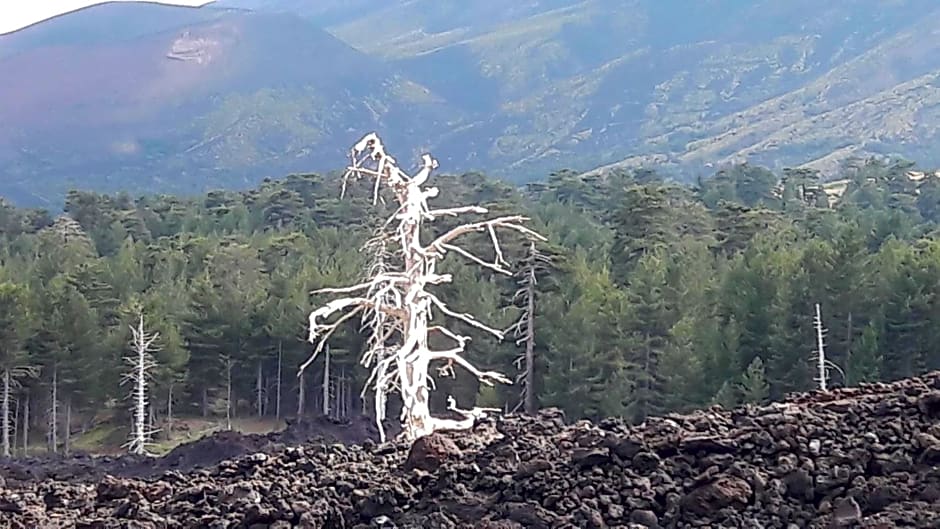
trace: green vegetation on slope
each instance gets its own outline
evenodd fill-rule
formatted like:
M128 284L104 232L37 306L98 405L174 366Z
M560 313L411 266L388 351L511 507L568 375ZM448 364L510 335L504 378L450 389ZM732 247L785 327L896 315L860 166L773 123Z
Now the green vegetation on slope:
M707 405L762 400L813 387L813 305L819 302L829 334L827 354L846 374L832 373L833 385L894 379L940 368L940 178L903 163L871 162L845 167L831 204L813 171L788 170L778 174L756 166L736 166L690 188L663 182L653 171L615 172L605 178L584 178L571 171L556 172L546 181L517 190L476 173L434 177L443 192L438 205L482 203L497 211L524 211L550 240L544 251L556 255L556 269L540 285L536 318L537 395L540 406L561 406L572 418L620 415L639 421L649 415ZM57 376L59 400L71 408L76 432L104 410L115 415L116 424L128 424L121 358L128 349L128 326L140 306L163 339L154 380L154 416L161 420L172 388L176 414L219 419L225 410L227 358L231 358L235 418L255 415L260 372L263 417L274 415L278 350L282 359L282 417L297 410L297 367L309 352L304 326L308 312L325 300L307 293L320 287L355 283L364 263L359 248L374 224L390 212L369 204L370 184L364 181L339 201L337 177L295 175L243 192L214 192L197 199L70 192L62 218L4 203L0 211L0 278L9 304L0 313L13 315L17 355L0 357L8 365L32 364L42 369L37 378L25 380L17 402L28 393L37 440L45 426L53 376ZM514 281L451 259L445 265L457 280L440 291L445 302L502 328L518 315L510 300ZM456 380L439 379L437 397L452 393L461 404L515 405L518 387L483 391L459 373ZM357 395L366 375L356 361L363 340L352 323L334 338L332 366L352 376L352 394ZM512 372L518 349L469 329L460 329L474 337L470 354L479 366ZM307 396L318 394L318 364L308 379Z

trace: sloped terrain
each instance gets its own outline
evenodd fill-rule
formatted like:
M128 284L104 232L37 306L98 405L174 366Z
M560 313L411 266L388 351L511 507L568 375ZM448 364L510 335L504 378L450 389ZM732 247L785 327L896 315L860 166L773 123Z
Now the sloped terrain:
M405 160L431 150L448 172L481 170L518 182L555 170L654 165L688 177L711 172L716 166L743 160L776 168L808 164L830 171L848 156L900 155L928 166L940 166L936 143L940 98L935 85L940 66L940 34L932 28L940 9L933 0L850 0L838 3L717 0L528 0L523 2L432 0L361 1L224 0L200 9L141 4L104 4L54 19L0 38L0 193L22 204L56 206L65 190L76 187L110 191L200 193L213 188L242 188L290 172L328 171L342 166L349 145L369 130L377 130Z
M784 402L764 407L744 407L729 411L714 409L650 420L637 428L614 420L566 425L557 411L547 410L537 417L512 416L484 421L470 434L434 435L409 448L400 444L330 445L315 443L248 454L208 468L186 472L170 471L150 479L108 477L97 479L10 481L0 491L0 520L8 527L157 527L456 528L747 527L788 528L801 527L940 528L940 372L919 378L820 393L794 395Z
M361 50L402 68L412 78L463 110L467 124L441 137L439 148L446 151L463 144L471 155L504 176L518 177L565 167L665 165L684 175L743 159L773 167L813 164L826 171L848 156L900 154L927 164L940 164L940 154L933 150L937 103L932 82L940 66L934 49L940 41L931 26L939 7L926 0L855 0L826 5L802 0L792 2L715 0L691 3L680 0L535 0L513 4L484 0L469 8L459 3L425 0L392 2L373 9L351 10L338 19L293 6L289 0L255 0L254 9L293 10L325 24L333 34ZM244 5L246 0L222 0L228 4Z
M342 163L349 144L364 130L388 127L399 139L425 125L434 126L447 114L426 90L295 15L258 13L225 9L190 9L148 4L106 4L76 12L0 38L0 148L0 194L24 203L52 203L73 187L115 191L198 193L221 187L243 187L270 176L308 169L329 159Z

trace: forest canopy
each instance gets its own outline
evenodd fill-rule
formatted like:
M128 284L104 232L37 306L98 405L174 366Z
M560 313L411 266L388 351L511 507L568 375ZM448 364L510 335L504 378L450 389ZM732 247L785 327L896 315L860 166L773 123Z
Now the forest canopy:
M827 355L845 374L832 373L831 386L896 379L940 368L940 177L905 162L866 161L846 166L837 180L825 183L811 170L787 170L777 174L760 167L736 165L689 186L664 181L654 170L622 171L588 178L569 171L554 172L545 180L519 189L477 173L435 176L433 184L445 191L434 205L480 204L495 212L521 212L532 218L532 228L548 238L540 250L551 257L551 266L540 271L534 313L536 370L532 386L537 406L560 406L571 418L621 416L642 422L647 416L715 404L729 406L778 398L788 392L814 388L814 305L819 303L827 330ZM120 382L132 326L142 311L160 340L152 397L155 416L163 414L171 402L176 413L217 416L227 407L229 379L234 413L284 416L298 410L298 368L311 351L305 335L307 314L324 300L308 294L317 288L356 283L368 258L360 250L374 226L391 212L372 205L369 185L354 187L340 200L338 175L302 174L266 181L249 192L214 191L198 198L69 192L62 216L0 202L0 318L0 370L36 368L35 376L21 377L15 396L39 410L51 410L54 385L57 405L87 422L104 409L129 414ZM510 327L523 309L513 297L519 279L468 266L451 256L443 265L456 279L440 291L441 299L500 328ZM346 382L346 411L368 410L355 398L369 373L356 364L364 339L352 322L332 339L331 369ZM460 373L455 379L438 379L439 395L453 394L461 404L515 409L520 399L518 386L483 387ZM520 349L510 338L502 342L469 326L459 331L473 337L467 355L479 366L513 374ZM317 410L319 364L306 380L307 410ZM522 267L526 245L518 244L507 257ZM34 410L36 424L50 423Z

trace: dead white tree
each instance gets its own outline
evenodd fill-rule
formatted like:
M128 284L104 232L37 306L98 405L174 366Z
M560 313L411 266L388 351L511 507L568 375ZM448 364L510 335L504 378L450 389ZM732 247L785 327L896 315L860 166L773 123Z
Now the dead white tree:
M519 289L513 294L512 303L521 303L522 311L518 320L505 331L514 334L516 346L525 345L524 353L515 359L514 363L519 373L516 377L516 381L520 386L520 399L513 411L523 408L526 413L531 415L537 413L537 406L534 387L535 349L535 318L538 276L547 271L551 263L551 258L541 253L533 240L529 246L527 254L521 264L518 282Z
M327 345L325 349L324 360L324 367L322 383L322 414L325 418L330 415L330 393L329 389L330 385L330 363L331 358L329 345Z
M2 457L11 457L11 440L14 433L14 426L11 415L12 411L11 406L16 406L15 400L13 395L14 391L22 387L20 380L24 378L37 376L38 368L31 366L20 366L3 369L2 374L2 397L0 397L0 428L2 431Z
M57 454L58 448L58 389L57 364L53 364L51 386L50 407L48 417L49 417L48 434L48 440L50 451Z
M320 289L318 293L350 294L354 296L337 299L312 312L309 318L309 341L315 345L314 352L301 368L301 374L323 349L328 339L342 323L361 313L372 333L360 362L372 371L363 391L374 390L376 421L384 441L383 423L388 393L398 390L403 402L401 418L404 438L412 440L440 430L467 429L482 415L491 410L476 408L466 410L458 408L452 396L448 398L449 409L464 418L456 420L433 417L430 412L429 393L434 380L428 375L432 361L445 363L438 370L439 376L454 376L454 363L469 371L483 384L513 383L500 372L480 370L463 357L470 338L456 333L441 325L431 325L435 311L503 339L504 333L482 323L470 314L453 311L426 288L453 281L451 275L437 273L437 264L451 251L485 268L511 276L497 236L497 229L515 230L532 239L545 239L522 224L528 219L518 214L463 224L444 232L426 244L422 242L422 226L427 221L467 214L486 214L488 209L476 205L432 210L427 201L439 195L436 187L423 188L438 163L428 153L422 156L422 168L412 177L399 168L394 158L387 154L379 136L370 132L351 149L352 163L343 178L343 195L350 178L374 177L373 202L378 203L382 186L392 191L398 207L380 231L388 252L400 265L350 287ZM488 233L495 255L492 263L455 244L457 238L472 233ZM433 332L454 343L452 348L439 350L431 349L428 336ZM343 315L331 323L326 321L338 312Z
M844 382L845 378L845 373L838 365L826 358L824 338L827 333L822 321L820 304L816 303L815 308L814 326L816 333L816 349L815 358L817 369L817 374L815 379L818 385L818 389L822 391L828 391L829 385L829 370L834 369L839 372Z
M280 421L281 415L281 394L282 372L282 343L280 340L278 343L277 367L276 376L276 386L275 409L275 418Z
M231 356L227 354L223 356L226 373L226 430L231 431L232 427L233 397L233 387L232 380L233 360Z
M152 435L157 432L147 423L147 413L149 402L149 396L147 390L148 381L152 378L152 372L156 365L152 355L156 348L155 344L160 334L147 332L144 325L144 317L141 312L137 326L130 326L132 337L131 343L133 354L124 358L129 367L129 371L122 378L122 385L129 382L133 385L129 396L132 402L133 425L128 442L124 445L131 453L139 455L149 455L147 449L151 443Z
M30 417L30 393L27 391L24 398L23 410L22 429L23 456L28 457Z

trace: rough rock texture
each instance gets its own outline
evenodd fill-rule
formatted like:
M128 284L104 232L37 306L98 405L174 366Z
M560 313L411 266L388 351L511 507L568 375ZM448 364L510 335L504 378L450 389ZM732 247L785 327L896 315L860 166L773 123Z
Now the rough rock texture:
M171 527L228 528L492 528L782 528L897 527L940 528L940 399L940 372L920 378L817 394L797 394L785 402L759 408L711 409L688 415L651 419L641 427L630 427L617 420L566 425L559 411L547 410L537 417L512 416L483 422L472 431L431 440L413 451L401 444L306 444L253 453L187 472L170 470L150 479L107 477L92 482L8 479L0 489L0 527L158 528Z
M217 464L225 460L257 452L272 452L280 450L287 446L309 443L328 443L359 444L380 439L372 418L356 415L350 421L342 422L323 417L306 418L303 422L289 421L287 429L267 434L243 434L232 431L219 431L191 443L180 445L160 459L128 455L119 457L107 456L94 457L80 453L68 458L61 455L47 455L5 460L0 457L0 488L5 480L14 483L45 480L68 481L94 481L106 474L125 477L154 477L171 470L184 472ZM387 431L398 431L394 428L386 427Z

